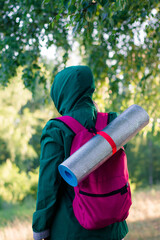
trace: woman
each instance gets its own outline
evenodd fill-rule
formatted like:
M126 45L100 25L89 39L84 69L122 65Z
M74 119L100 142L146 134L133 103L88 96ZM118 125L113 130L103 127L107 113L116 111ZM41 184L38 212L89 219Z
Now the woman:
M48 121L42 132L41 143L40 169L39 176L36 211L33 215L33 228L35 240L39 240L44 238L52 240L109 240L120 240L125 237L128 231L127 225L125 221L112 224L102 229L94 230L86 230L79 224L73 213L72 204L74 197L74 189L62 180L58 171L58 167L70 154L70 150L74 134L66 125L55 119ZM90 69L86 66L74 66L66 68L57 74L53 83L51 90L51 96L55 106L61 115L67 115L74 118L87 128L92 128L95 126L97 111L92 100L92 95L95 89L93 77Z

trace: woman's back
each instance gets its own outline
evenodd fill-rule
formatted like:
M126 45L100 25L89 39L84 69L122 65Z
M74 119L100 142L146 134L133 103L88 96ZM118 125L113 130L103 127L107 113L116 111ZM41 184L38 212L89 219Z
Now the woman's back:
M72 207L72 202L74 198L74 192L73 188L66 184L61 178L58 171L58 165L65 159L69 157L71 145L74 135L74 133L63 123L53 119L48 122L42 132L41 145L40 172L39 179L36 211L33 216L33 231L36 232L35 236L40 236L40 233L46 233L45 237L50 234L50 240L80 240L85 239L89 240L114 239L122 239L127 234L128 230L126 222L115 223L105 228L97 230L87 230L80 226L74 215ZM95 126L97 112L92 100L92 95L95 88L92 74L89 68L84 66L73 66L65 69L56 75L51 91L51 96L57 109L61 115L68 115L74 118L87 128L91 128Z

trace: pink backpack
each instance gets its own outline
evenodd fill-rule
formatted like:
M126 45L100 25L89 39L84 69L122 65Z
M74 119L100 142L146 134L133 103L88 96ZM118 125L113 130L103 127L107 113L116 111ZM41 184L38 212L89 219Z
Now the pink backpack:
M126 219L129 213L129 209L132 203L131 200L131 195L130 186L128 180L129 176L128 173L127 162L127 158L123 148L110 157L106 162L93 172L89 176L79 183L77 187L74 187L75 195L73 202L73 209L75 216L80 224L80 225L89 230L103 228L107 226L116 222L120 222ZM76 120L69 116L65 116L58 118L58 119L65 123L72 131L76 134L73 140L71 148L70 155L72 154L95 135L94 131L87 129L83 126ZM97 132L102 130L107 125L108 117L108 113L98 113L95 128Z

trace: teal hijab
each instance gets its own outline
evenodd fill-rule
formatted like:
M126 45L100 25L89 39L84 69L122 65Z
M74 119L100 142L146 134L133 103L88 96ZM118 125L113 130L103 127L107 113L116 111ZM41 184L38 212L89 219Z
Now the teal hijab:
M74 66L66 68L57 74L54 80L53 84L51 88L51 97L58 111L61 115L66 115L80 108L88 107L94 109L95 111L95 108L92 100L92 96L95 89L95 86L93 76L91 71L89 67L85 66Z

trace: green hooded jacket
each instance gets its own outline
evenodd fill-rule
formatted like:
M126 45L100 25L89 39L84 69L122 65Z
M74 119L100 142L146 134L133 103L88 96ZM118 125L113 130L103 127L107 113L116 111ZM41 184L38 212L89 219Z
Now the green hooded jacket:
M125 237L128 231L127 225L125 221L113 224L98 230L86 230L80 225L74 215L72 207L72 202L74 198L74 189L62 180L58 171L58 167L70 154L70 150L74 134L66 125L59 121L53 119L48 121L42 132L41 143L41 147L40 166L38 188L36 210L33 215L33 223L32 225L35 239L38 240L50 236L51 240L112 240L120 240ZM92 95L95 89L93 77L90 69L85 66L73 66L65 69L58 73L56 76L51 89L51 96L57 109L61 115L67 115L71 116L80 122L84 126L87 128L92 128L95 126L97 111L92 100ZM110 118L114 118L116 114L110 114Z

